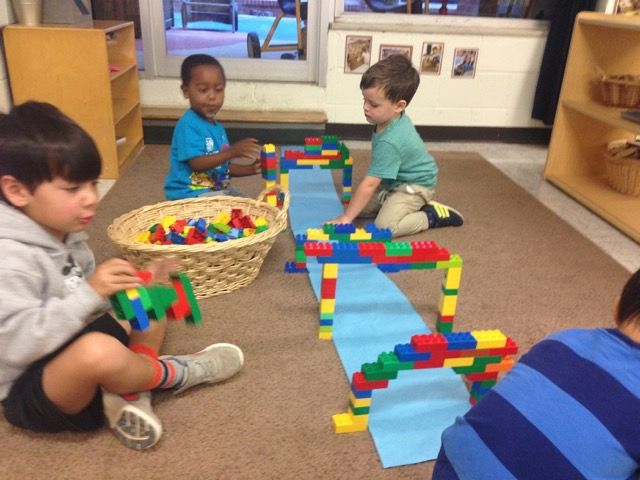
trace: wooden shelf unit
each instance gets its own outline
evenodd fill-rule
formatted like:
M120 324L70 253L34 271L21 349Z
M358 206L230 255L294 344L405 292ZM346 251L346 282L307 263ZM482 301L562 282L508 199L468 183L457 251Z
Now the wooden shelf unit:
M640 124L623 119L620 113L626 109L609 107L602 103L599 85L600 72L611 74L629 74L640 75L640 17L632 17L589 12L581 12L576 19L551 139L544 177L590 209L640 243L640 198L618 193L607 185L604 154L608 142L618 139L632 139L640 133Z
M136 156L143 145L143 132L133 23L117 21L94 21L91 26L45 25L34 27L18 25L8 25L3 31L8 72L14 105L30 100L47 102L55 105L72 118L88 132L96 143L103 161L102 178L118 178L127 161Z

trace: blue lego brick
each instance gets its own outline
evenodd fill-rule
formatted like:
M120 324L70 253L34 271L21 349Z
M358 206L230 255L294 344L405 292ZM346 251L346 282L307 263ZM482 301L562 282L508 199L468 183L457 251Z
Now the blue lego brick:
M355 389L353 385L351 385L351 390L356 398L371 398L372 396L372 390L363 390L359 391Z
M150 324L148 315L144 308L140 299L136 298L137 299L130 299L131 305L135 313L135 317L130 322L133 329L138 330L144 330L149 328Z
M230 238L225 234L221 233L217 233L213 235L213 239L218 242L223 242L228 240Z
M168 239L174 244L184 244L185 242L185 238L180 235L172 231L170 231L167 236Z
M285 273L308 273L308 269L306 268L301 268L297 267L295 262L293 261L287 261L285 264Z
M398 356L399 361L404 362L424 361L431 359L431 353L427 352L423 353L417 352L411 344L397 344L394 349L395 354Z
M391 229L381 229L376 227L374 223L369 223L365 225L365 231L372 234L372 240L391 240L392 238Z
M477 341L471 333L472 332L453 332L449 333L445 333L443 334L447 341L447 350L460 350L475 349L477 345Z
M295 237L295 241L297 246L302 245L306 242L308 241L307 238L307 234L296 234Z
M282 159L280 163L280 171L283 172L288 172L288 170L297 169L313 169L314 165L299 165L296 160L288 160Z
M475 392L481 396L485 396L491 389L491 387L485 387L481 386L480 382L472 382L471 386L471 390Z
M388 263L390 264L378 264L377 266L379 270L385 273L396 273L405 269L401 268L400 268L398 264Z
M322 319L319 321L319 325L322 326L332 326L333 324L333 320L331 319Z
M346 224L334 224L335 228L334 233L339 234L350 234L355 233L356 229L356 227L353 223L350 223Z

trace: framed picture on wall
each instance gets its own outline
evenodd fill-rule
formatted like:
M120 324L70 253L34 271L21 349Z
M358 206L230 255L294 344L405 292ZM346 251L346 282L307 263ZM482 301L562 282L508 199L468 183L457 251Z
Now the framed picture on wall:
M640 0L614 0L614 4L613 13L618 14L636 15L640 13Z
M379 60L382 60L387 57L394 54L401 54L405 56L410 60L412 59L412 52L413 46L397 45L381 45L379 53Z
M476 69L479 49L475 48L456 48L454 52L454 58L452 70L452 77L457 78L474 78Z
M439 75L441 70L442 61L444 50L444 43L438 43L424 42L422 46L420 69L420 74L432 74Z
M370 65L371 57L372 36L348 36L346 37L345 50L345 56L344 73L355 73L360 74L367 70Z

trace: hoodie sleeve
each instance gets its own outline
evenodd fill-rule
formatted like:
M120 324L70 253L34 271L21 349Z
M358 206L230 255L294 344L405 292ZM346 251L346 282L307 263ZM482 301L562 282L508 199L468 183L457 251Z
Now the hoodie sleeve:
M6 260L0 266L0 276L3 280L0 284L0 356L4 363L17 367L26 366L59 347L82 328L85 324L104 304L103 300L90 286L84 278L75 289L67 294L61 285L63 280L44 253L24 251L20 252L7 252Z

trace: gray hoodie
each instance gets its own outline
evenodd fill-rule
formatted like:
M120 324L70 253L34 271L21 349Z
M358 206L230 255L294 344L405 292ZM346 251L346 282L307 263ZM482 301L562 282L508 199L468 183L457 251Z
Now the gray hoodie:
M86 242L87 236L84 232L69 234L63 244L22 212L0 200L0 400L6 397L12 383L30 364L61 346L98 314L105 310L106 303L87 283L87 278L95 270L95 259Z

